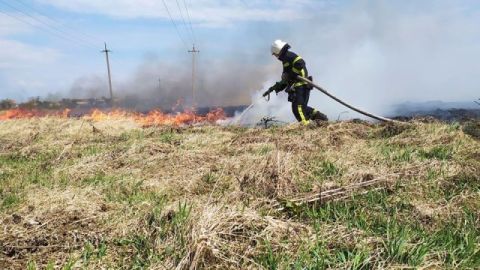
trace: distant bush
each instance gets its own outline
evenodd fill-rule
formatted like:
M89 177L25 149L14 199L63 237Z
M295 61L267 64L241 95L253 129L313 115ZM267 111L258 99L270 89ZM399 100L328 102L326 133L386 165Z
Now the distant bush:
M16 106L16 102L14 100L8 99L2 99L4 100L0 100L0 110L6 110L14 108Z
M18 106L23 109L59 109L62 107L61 106L58 102L46 101L40 99L40 97L35 97L37 98L32 98L26 102L19 104Z

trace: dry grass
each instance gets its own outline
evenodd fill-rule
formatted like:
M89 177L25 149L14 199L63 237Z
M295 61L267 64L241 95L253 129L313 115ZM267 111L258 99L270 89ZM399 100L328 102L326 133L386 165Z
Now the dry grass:
M479 208L480 143L476 137L465 134L459 125L415 122L407 126L375 125L366 123L340 122L317 128L309 128L293 125L265 130L215 126L143 128L130 121L106 121L93 123L79 119L42 118L0 122L0 192L1 198L0 269L14 269L54 267L67 269L78 268L222 269L385 268L425 267L440 268L479 268ZM334 194L335 203L318 200L318 194ZM459 234L449 235L445 228L456 227ZM374 182L376 191L370 191L366 184ZM374 179L382 179L380 186Z

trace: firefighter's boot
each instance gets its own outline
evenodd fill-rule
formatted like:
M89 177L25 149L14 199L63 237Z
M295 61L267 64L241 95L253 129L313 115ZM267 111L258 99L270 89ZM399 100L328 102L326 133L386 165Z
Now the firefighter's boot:
M315 110L311 117L312 120L319 121L328 121L328 117L324 114L320 112Z

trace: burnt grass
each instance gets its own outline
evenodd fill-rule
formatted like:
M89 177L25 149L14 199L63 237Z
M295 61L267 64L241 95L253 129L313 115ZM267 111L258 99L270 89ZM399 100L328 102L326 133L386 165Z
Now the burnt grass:
M0 122L0 269L394 269L480 269L480 143L478 139L478 122L444 123L437 121L413 121L406 125L383 125L359 121L330 123L319 127L305 127L294 125L264 129L212 126L168 127L143 128L130 121L110 120L89 123L82 119L47 118ZM351 192L336 199L301 202L301 198L322 192L345 187L382 178L387 184Z

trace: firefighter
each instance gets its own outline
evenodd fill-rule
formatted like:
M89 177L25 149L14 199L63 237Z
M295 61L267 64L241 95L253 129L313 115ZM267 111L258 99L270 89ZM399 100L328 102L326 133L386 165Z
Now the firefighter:
M308 73L305 62L302 58L290 50L290 45L285 42L280 40L275 40L271 47L271 53L283 63L283 71L281 80L267 90L263 95L264 97L270 95L274 90L277 94L284 90L288 93L288 100L292 105L292 111L298 121L305 125L309 124L310 120L321 121L328 121L328 118L322 113L307 105L308 103L311 89L314 89L307 83L296 79L297 75L312 80L312 78L308 77Z

